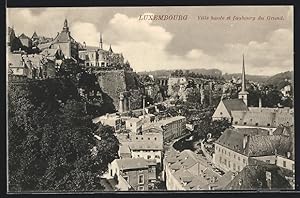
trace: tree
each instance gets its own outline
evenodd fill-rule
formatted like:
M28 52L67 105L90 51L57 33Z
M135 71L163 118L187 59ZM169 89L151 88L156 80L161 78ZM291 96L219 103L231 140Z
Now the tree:
M100 185L99 175L103 174L107 168L107 164L116 157L118 149L118 142L114 135L113 129L105 127L98 128L92 121L92 117L85 112L85 105L75 93L76 89L70 89L71 85L67 86L63 86L57 82L46 81L26 83L20 85L10 84L9 87L8 107L9 112L8 116L9 174L9 190L14 192L25 191L85 191L100 190L104 188ZM99 151L97 156L92 156L92 148ZM101 141L96 139L95 134L101 137Z

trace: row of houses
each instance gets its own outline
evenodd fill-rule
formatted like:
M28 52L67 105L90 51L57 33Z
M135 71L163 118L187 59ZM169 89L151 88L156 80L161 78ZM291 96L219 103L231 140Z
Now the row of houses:
M163 164L164 170L164 179L166 183L167 190L179 190L183 191L194 190L286 190L295 188L294 140L294 134L293 127L278 127L271 135L268 130L256 128L232 128L225 130L221 136L214 144L215 148L213 156L211 161L201 154L197 154L190 150L185 150L181 152L171 150L166 153Z
M138 117L131 117L118 114L107 114L93 119L93 123L100 123L104 125L108 125L114 127L116 132L116 136L120 142L118 154L120 159L116 159L108 165L108 172L106 179L115 181L115 190L128 191L126 190L144 191L151 190L160 179L160 173L162 169L163 152L164 148L164 142L172 140L172 139L182 135L185 131L185 117L180 116L167 118L163 120L158 120L152 119L154 115L150 114L145 114Z

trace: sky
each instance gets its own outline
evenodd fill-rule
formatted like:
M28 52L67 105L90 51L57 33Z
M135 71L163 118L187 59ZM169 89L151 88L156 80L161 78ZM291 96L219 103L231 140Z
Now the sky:
M281 72L293 70L294 65L293 58L294 51L293 46L294 33L293 28L293 6L212 6L184 7L180 6L174 7L165 7L111 7L29 8L8 8L7 15L7 25L14 28L17 36L25 33L30 38L35 30L39 36L54 37L62 30L64 19L68 20L72 37L79 42L84 42L90 46L99 46L100 32L103 36L104 48L108 49L110 44L114 52L123 53L125 59L129 61L133 69L138 72L165 69L193 69L197 68L214 69L219 69L224 73L241 73L242 57L244 53L246 73L254 75L273 75ZM187 16L187 20L139 20L140 15L176 15ZM212 20L211 17L223 17L223 20ZM255 17L255 20L232 20L235 19L242 19ZM283 20L268 20L268 17L276 17ZM199 20L198 17L208 16L208 20ZM260 15L265 20L257 20Z

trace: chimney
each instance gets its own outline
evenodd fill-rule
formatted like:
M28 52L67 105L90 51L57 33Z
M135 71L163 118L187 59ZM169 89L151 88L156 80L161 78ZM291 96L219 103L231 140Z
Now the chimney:
M260 96L259 99L259 108L262 108L262 100Z
M143 118L145 118L145 98L146 98L144 94L143 99Z
M244 133L243 142L243 149L245 149L248 142L249 136L245 134Z
M268 188L271 189L272 187L272 176L271 172L267 171L266 172L266 180Z
M290 158L291 157L291 153L289 152L287 152L287 158Z

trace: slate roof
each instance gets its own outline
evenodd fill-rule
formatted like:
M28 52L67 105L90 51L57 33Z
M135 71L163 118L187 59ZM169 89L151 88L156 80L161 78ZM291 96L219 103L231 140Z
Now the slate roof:
M185 117L183 116L174 116L176 117L172 117L160 120L157 122L156 123L157 125L161 125L161 126L170 124L171 123L176 121L185 119Z
M231 116L231 112L234 111L248 111L248 107L247 106L243 101L242 99L226 99L221 101L223 102L223 103L227 110L230 114Z
M173 176L180 182L181 182L183 187L187 190L201 190L208 189L208 185L217 182L221 175L214 171L212 169L206 161L190 150L185 150L180 153L175 151L171 151L167 152L165 160L167 163L170 169L174 170ZM222 179L215 185L219 186L227 184ZM198 170L195 170L195 166L198 167Z
M292 187L287 180L284 175L280 168L275 165L267 164L261 164L259 165L247 165L233 180L229 182L229 184L224 187L223 190L287 190L292 188ZM270 189L268 185L267 186L266 173L267 171L271 173L271 184Z
M19 36L19 39L26 39L30 40L30 38L23 33Z
M144 141L133 141L135 142L130 142L129 144L129 148L132 150L156 150L160 151L158 150L163 150L163 145L162 141L160 142Z
M50 48L50 46L54 43L50 42L46 42L48 43L37 44L39 45L37 47L41 50L45 49Z
M31 38L34 39L38 39L39 38L36 32L34 32Z
M116 159L116 163L117 163L121 171L122 170L139 169L149 168L148 167L149 163L143 158L125 158L123 159Z
M248 156L253 156L274 155L275 152L285 154L290 150L290 138L288 137L277 135L267 135L265 134L259 135L259 129L256 134L253 131L249 133L249 131L242 128L238 129L226 129L220 137L215 143L223 146L241 154ZM244 138L247 138L247 142L245 148L243 148L243 142Z
M266 127L277 127L281 125L281 124L286 125L293 125L294 123L294 116L292 113L286 112L277 111L273 112L269 111L260 111L262 112L256 111L233 111L231 112L233 120L233 123L237 125L257 126Z

